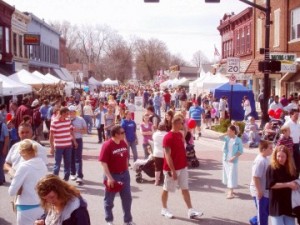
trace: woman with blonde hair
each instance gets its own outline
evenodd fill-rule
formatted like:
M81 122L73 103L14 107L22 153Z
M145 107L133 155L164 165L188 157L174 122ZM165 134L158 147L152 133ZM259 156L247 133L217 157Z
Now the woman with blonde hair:
M269 199L270 207L269 205L270 214L272 225L295 225L295 219L292 214L291 195L292 190L298 189L299 187L295 181L297 179L297 175L295 165L291 153L287 147L281 145L276 147L271 158L271 162L267 169L266 176L266 186L269 190Z
M36 186L36 190L39 197L41 201L41 205L44 209L46 213L43 218L35 221L35 225L52 225L56 224L67 225L90 225L90 219L89 214L87 208L87 204L81 196L79 191L75 187L60 179L59 177L52 174L50 174L40 179Z
M25 161L22 162L17 169L10 186L8 192L10 196L17 196L15 204L16 204L17 218L17 225L26 225L33 224L36 219L41 217L43 213L43 210L39 203L40 202L38 196L35 191L35 186L40 178L47 174L47 168L45 163L40 157L36 157L37 151L37 146L30 141L32 140L26 139L21 141L19 145L19 152L21 156Z

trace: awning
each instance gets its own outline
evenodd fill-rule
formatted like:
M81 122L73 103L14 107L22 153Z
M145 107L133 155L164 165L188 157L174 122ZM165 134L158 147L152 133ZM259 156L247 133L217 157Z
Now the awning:
M240 73L246 73L250 64L251 64L252 60L251 58L250 60L248 60L240 61Z
M284 74L284 76L279 80L279 84L280 83L284 81L287 81L295 74L293 73L286 72L288 73Z
M74 78L69 72L66 68L61 68L62 73L63 73L67 80L65 81L74 81Z
M54 71L59 78L64 81L69 81L63 72L59 69L54 69Z

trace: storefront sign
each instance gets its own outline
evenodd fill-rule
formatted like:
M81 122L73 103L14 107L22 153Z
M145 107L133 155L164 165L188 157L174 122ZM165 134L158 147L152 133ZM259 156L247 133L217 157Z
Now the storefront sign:
M40 35L38 34L24 34L24 45L40 45Z
M296 66L297 67L296 63L297 55L292 53L270 53L270 59L277 60L277 61L281 61L281 68L280 72L284 73L288 72L295 73L297 70Z

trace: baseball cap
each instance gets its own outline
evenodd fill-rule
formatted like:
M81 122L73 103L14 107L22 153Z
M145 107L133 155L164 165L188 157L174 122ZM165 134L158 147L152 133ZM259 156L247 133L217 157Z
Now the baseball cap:
M78 108L74 105L72 105L68 107L69 111L76 111L77 109Z

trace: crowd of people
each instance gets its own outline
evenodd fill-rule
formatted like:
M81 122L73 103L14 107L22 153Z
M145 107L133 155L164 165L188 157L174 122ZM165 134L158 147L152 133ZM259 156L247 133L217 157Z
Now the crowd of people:
M71 179L80 185L84 185L84 174L82 158L84 146L83 135L91 135L94 128L97 132L97 141L101 146L99 158L103 171L105 188L104 203L105 221L111 225L114 220L113 211L115 195L120 194L124 216L124 225L135 225L131 211L132 200L129 169L140 159L146 160L153 159L155 174L155 186L162 185L161 202L161 214L167 218L174 218L173 214L168 206L168 193L175 191L176 187L180 187L187 210L187 215L190 219L202 216L204 213L193 208L188 183L188 164L186 154L186 145L193 145L202 135L202 128L211 129L213 125L228 118L228 104L225 95L219 101L210 93L206 95L191 95L183 88L156 90L150 87L120 86L115 88L108 87L86 92L75 90L72 96L40 97L23 97L20 103L13 101L7 106L0 106L0 150L0 186L6 182L4 171L8 173L12 180L9 189L9 194L16 197L14 202L17 214L17 224L55 225L60 224L90 224L87 203L82 197L77 189L67 182ZM297 103L296 98L290 99L281 110L289 112L290 118L281 129L283 134L278 139L276 147L273 151L273 143L260 138L258 125L251 115L251 106L248 98L244 97L242 104L245 112L244 120L246 124L244 134L240 134L240 126L232 120L224 140L223 157L223 183L228 188L227 199L232 199L236 197L234 190L238 185L238 161L244 150L243 140L250 143L250 147L259 147L260 152L253 164L250 190L256 204L258 215L250 219L251 224L268 224L268 217L271 216L272 224L295 225L294 217L299 215L292 205L292 192L299 189L300 156L299 152L300 126L298 122L298 111L294 108ZM54 167L51 175L47 170L47 151L43 144L50 142L50 154L54 155ZM135 97L143 97L143 111L136 112ZM270 109L277 110L281 103L275 96L274 101L270 103ZM64 165L63 179L58 178L62 160ZM136 113L143 113L141 121L136 121ZM143 148L143 157L138 154L138 144ZM270 124L266 124L264 131L271 132ZM142 142L139 143L138 134L142 135ZM189 126L192 120L196 126ZM268 156L272 157L269 164Z

